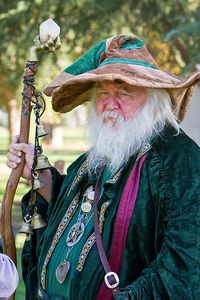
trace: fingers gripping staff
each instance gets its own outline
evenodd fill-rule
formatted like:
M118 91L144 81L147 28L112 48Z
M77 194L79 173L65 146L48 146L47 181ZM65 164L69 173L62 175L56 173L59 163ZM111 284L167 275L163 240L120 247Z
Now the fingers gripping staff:
M39 119L41 115L41 107L40 103L43 99L41 94L36 92L34 84L34 78L36 73L37 57L37 52L41 50L45 50L46 52L50 52L54 51L60 47L60 41L59 37L60 29L58 25L51 19L49 19L40 25L40 35L35 38L34 43L30 50L29 57L25 66L24 79L23 81L24 85L22 96L21 120L20 125L20 133L18 143L27 143L29 138L30 116L32 107L34 104L34 110L36 118L36 131L40 130ZM13 232L12 227L12 208L14 197L19 181L21 175L23 170L25 161L22 155L22 160L17 168L13 169L8 180L5 192L2 203L1 224L1 232L3 244L3 249L5 254L8 255L16 264L16 250ZM37 149L39 152L39 144Z

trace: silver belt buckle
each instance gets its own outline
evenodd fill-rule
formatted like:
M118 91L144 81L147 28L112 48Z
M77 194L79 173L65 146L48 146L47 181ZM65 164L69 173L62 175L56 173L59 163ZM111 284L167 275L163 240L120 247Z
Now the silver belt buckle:
M104 281L107 287L111 289L112 289L116 288L119 284L119 279L118 275L114 272L110 272L106 273L104 277Z

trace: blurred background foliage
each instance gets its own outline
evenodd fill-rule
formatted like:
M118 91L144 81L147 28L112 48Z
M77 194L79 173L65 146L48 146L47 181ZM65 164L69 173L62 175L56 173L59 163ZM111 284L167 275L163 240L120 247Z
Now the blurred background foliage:
M22 78L25 62L28 55L28 50L31 46L34 38L38 33L39 24L50 17L54 19L61 28L61 36L62 44L61 49L45 58L44 55L40 55L40 62L38 70L36 86L41 90L62 70L69 64L71 60L75 59L88 49L92 44L110 36L122 33L135 34L145 40L148 47L161 68L179 75L195 70L195 64L199 63L200 59L199 44L200 44L200 0L172 0L168 1L152 0L117 0L113 1L103 0L29 0L23 1L11 0L11 1L0 1L0 76L1 80L0 93L0 108L6 111L8 116L8 124L10 136L14 135L13 116L13 106L17 109L20 104L22 85ZM56 115L48 111L48 121L54 123L58 123L62 121L61 115Z

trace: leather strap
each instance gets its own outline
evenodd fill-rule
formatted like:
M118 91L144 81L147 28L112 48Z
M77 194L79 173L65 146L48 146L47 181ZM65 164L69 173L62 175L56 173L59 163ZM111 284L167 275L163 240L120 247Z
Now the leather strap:
M94 229L95 233L96 241L97 246L99 255L104 269L106 274L108 274L107 277L107 278L108 285L113 286L113 288L111 288L114 298L117 295L118 291L118 278L113 277L115 276L112 272L105 253L102 240L100 231L99 231L98 212L97 207L98 201L100 197L100 180L98 180L95 190L94 203ZM116 288L115 286L116 284Z
M98 219L97 204L99 199L100 193L100 182L98 182L95 190L94 209L94 227L96 238L96 242L100 258L106 274L103 282L99 290L96 300L112 300L112 294L115 298L119 291L119 287L118 274L120 273L122 261L126 240L128 229L135 205L136 201L139 184L140 175L142 166L146 158L146 153L141 158L137 160L125 186L119 205L116 217L113 234L110 255L108 262L103 246L102 240L98 225ZM111 288L113 286L113 282L115 287Z

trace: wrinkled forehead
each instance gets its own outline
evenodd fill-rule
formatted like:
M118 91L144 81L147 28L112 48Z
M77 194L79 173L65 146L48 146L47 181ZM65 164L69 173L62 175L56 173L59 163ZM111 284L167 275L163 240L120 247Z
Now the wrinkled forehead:
M107 81L97 82L95 85L96 88L99 89L105 89L111 87L122 90L131 91L129 92L136 90L146 91L147 89L147 88L131 85L130 85L123 81L119 80L114 80L116 81Z

